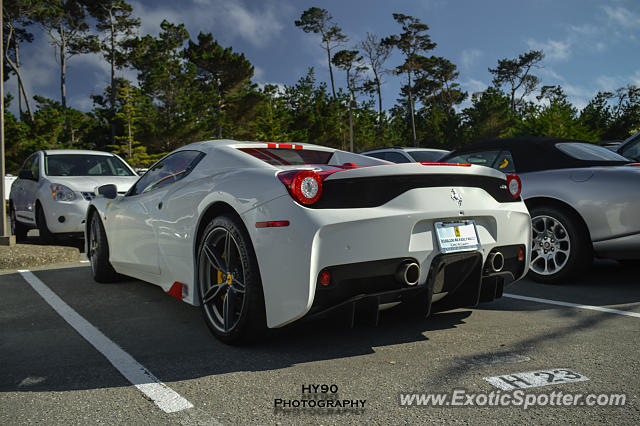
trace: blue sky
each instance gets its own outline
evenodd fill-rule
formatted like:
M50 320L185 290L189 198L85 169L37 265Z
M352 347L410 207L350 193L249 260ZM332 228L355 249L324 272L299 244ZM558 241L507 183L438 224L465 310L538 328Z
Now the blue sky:
M370 32L382 37L399 32L400 28L391 17L394 11L419 18L430 27L429 34L438 45L432 54L445 57L458 66L460 83L469 94L482 90L492 81L487 68L496 66L498 58L513 58L530 49L542 49L547 56L536 73L546 85L560 84L564 88L573 104L581 109L598 90L610 90L630 84L640 85L640 0L432 0L328 0L320 1L298 0L137 0L131 2L136 15L142 18L141 34L157 34L162 19L185 24L192 38L196 39L199 32L211 32L222 45L244 53L255 67L254 82L292 85L313 65L318 78L328 82L328 71L325 52L320 48L318 36L304 33L293 24L305 9L315 6L327 9L350 39L349 48ZM35 28L36 38L32 45L24 45L21 53L25 78L31 95L36 94L60 100L59 68L46 35ZM89 93L100 94L109 83L109 65L96 54L72 57L68 64L67 95L69 105L85 111L92 109ZM384 108L391 107L397 98L400 85L400 78L389 75L383 88ZM396 52L386 64L389 69L399 64L402 58ZM345 79L342 72L336 71L336 86L345 87ZM6 83L6 91L16 94L15 77ZM122 70L119 75L135 80L136 71ZM14 101L11 110L16 111L18 101Z

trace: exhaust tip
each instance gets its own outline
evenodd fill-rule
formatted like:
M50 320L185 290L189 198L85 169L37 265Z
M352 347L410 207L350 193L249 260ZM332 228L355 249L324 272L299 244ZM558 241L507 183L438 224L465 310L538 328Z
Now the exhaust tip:
M499 252L493 252L489 254L489 264L493 272L501 272L504 267L504 257L502 253L498 251Z
M401 264L398 269L396 273L396 279L403 284L409 286L413 286L417 284L419 280L420 274L420 267L417 263L410 261Z

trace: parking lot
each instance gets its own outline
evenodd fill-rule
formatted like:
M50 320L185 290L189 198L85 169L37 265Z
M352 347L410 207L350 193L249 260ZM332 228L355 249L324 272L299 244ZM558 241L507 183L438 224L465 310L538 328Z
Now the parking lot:
M579 281L560 286L543 285L525 280L508 287L504 298L475 308L439 313L425 320L407 319L400 307L383 313L378 327L362 325L352 329L336 320L307 322L282 330L263 343L247 347L228 347L212 337L205 325L198 309L167 296L160 288L134 280L104 285L93 282L87 262L54 269L34 268L30 285L28 273L10 272L0 276L0 423L134 423L231 424L244 423L386 423L450 422L513 423L522 421L540 423L636 423L640 417L638 343L640 339L640 282L637 268L623 267L612 261L600 261ZM496 407L404 407L399 404L400 392L449 392L461 388L471 393L498 391L485 378L541 370L569 370L589 380L534 387L531 392L595 393L625 393L627 401L623 407ZM300 400L303 386L334 385L340 400L365 400L364 410L275 411L275 400ZM142 383L132 383L113 365L124 365L137 365L165 394L154 397ZM105 335L106 346L96 348L85 336ZM54 296L41 296L32 283L41 282ZM161 403L168 394L171 410ZM56 296L65 302L54 310ZM546 300L525 300L514 295ZM73 318L73 326L62 317ZM130 355L126 360L118 348Z

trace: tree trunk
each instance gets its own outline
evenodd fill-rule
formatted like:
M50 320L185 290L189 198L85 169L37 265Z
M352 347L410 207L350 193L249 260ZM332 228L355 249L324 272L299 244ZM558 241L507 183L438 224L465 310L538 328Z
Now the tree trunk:
M7 44L5 48L4 55L7 62L11 68L16 74L18 81L18 87L19 109L22 114L22 105L21 101L23 95L24 97L30 119L32 122L34 118L29 99L27 95L22 76L20 68L19 55L19 47L17 41L13 37L13 29L11 26L10 29L9 35L7 38ZM10 58L8 54L9 49L11 44L11 40L13 40L13 44L16 57L16 62L14 63Z
M61 42L59 56L60 54L60 64L61 68L60 77L61 102L63 110L66 110L66 58L65 53L66 49L65 42L63 41Z
M379 111L378 124L379 128L382 129L382 122L383 118L382 111L381 87L380 80L376 72L375 75L375 79L376 87L378 98Z
M127 122L128 128L128 157L130 162L131 162L132 154L132 140L131 123L131 119L129 118Z
M110 35L111 39L110 40L111 44L110 51L111 79L111 90L110 99L111 115L110 119L111 137L111 143L113 144L115 140L115 103L116 99L115 90L115 31L113 18L112 9L109 9L110 25L111 34Z
M64 35L63 29L59 28L60 33L61 37L60 52L60 67L61 65L60 79L61 99L62 109L64 116L66 134L71 140L71 145L74 145L74 134L72 133L69 118L67 113L66 92L66 55L65 57L66 49L66 41Z
M16 74L18 78L19 87L19 91L21 91L24 98L28 114L31 121L35 120L34 119L33 112L31 107L30 100L27 94L21 72L19 54L19 47L17 42L18 41L14 42L14 47L16 59Z
M331 62L330 47L328 42L327 41L326 46L329 68L331 84L333 97L334 99L336 98L336 94L335 90L333 73L332 68Z
M408 88L409 102L411 122L412 133L413 145L414 147L418 147L415 125L414 111L412 91L411 84L411 74L409 70L408 75Z
M349 104L349 130L350 148L350 152L354 152L354 148L353 125L353 112L354 94L350 82L350 71L351 70L347 69L347 83L348 89L350 93Z

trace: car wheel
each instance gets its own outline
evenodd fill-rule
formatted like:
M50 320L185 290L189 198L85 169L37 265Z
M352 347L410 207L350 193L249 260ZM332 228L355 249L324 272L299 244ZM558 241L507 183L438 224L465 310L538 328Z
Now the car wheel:
M91 215L87 239L88 243L87 250L87 255L90 261L92 273L94 280L101 283L107 283L117 281L118 275L109 262L109 247L102 221L96 212Z
M212 220L204 230L197 254L198 286L203 316L211 332L225 343L234 344L251 342L264 336L267 329L263 292L256 257L249 237L244 227L229 217L221 216Z
M529 276L537 281L556 284L561 283L582 271L589 265L593 258L589 239L586 231L579 225L577 220L568 214L565 210L550 206L533 207L530 211L532 222L532 249Z
M28 227L25 225L17 221L15 210L12 208L10 212L11 233L16 237L16 242L21 242L26 240L28 231Z
M45 215L42 206L38 203L36 206L36 223L39 234L40 241L44 243L51 243L55 241L55 235L49 231L46 221Z

